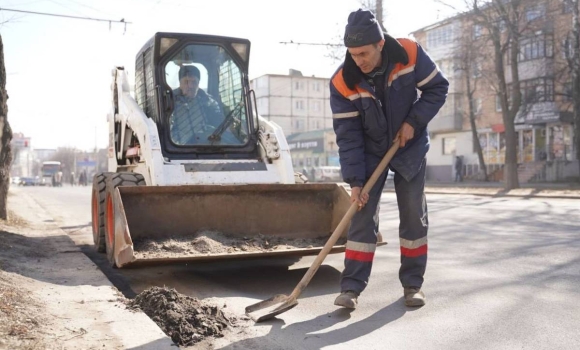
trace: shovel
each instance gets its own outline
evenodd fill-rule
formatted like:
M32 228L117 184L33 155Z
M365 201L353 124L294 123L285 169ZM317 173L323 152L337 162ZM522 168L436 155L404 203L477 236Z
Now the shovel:
M309 269L290 295L278 294L271 298L246 307L245 311L247 315L256 322L260 322L274 317L295 307L298 303L297 299L308 284L330 251L349 224L352 218L359 208L356 202L353 202L323 248L318 255ZM360 194L365 194L369 192L376 182L379 177L387 167L392 158L399 148L399 143L397 139L393 145L385 155L363 188Z

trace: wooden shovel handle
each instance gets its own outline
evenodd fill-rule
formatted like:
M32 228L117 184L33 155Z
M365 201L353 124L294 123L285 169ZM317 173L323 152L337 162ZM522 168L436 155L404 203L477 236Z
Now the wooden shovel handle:
M289 298L290 300L299 298L298 297L311 280L326 257L344 231L348 226L352 218L358 209L358 204L353 202L330 237L325 245L318 255L315 260L302 279L295 288ZM399 142L395 141L393 145L385 155L363 188L361 193L368 193L375 184L379 177L385 170L399 147Z

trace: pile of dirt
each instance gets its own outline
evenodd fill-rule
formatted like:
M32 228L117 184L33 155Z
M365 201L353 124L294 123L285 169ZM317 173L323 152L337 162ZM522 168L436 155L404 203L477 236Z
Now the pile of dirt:
M291 249L320 247L324 246L329 237L325 236L316 238L287 238L271 236L265 236L261 234L249 237L232 236L213 231L204 231L187 238L175 238L135 240L134 245L135 256L138 258L153 258L158 256L169 257L205 255L211 254L253 252L263 252L285 250ZM340 238L336 245L342 245L346 243L346 238Z
M127 304L130 309L140 309L144 312L177 344L181 346L190 346L208 337L222 337L225 329L229 326L234 326L237 318L226 316L218 306L178 293L175 289L152 287L139 294Z
M39 311L41 307L40 303L32 297L30 291L22 288L17 275L13 275L0 270L0 349L46 349L45 345L44 336L40 332L40 325L44 322Z

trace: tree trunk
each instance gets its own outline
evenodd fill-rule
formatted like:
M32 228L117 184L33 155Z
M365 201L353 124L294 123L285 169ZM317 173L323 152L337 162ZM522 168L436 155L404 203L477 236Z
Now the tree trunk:
M505 77L505 71L503 63L503 52L501 48L500 34L496 32L494 43L496 72L499 79L500 92L502 95L502 117L504 122L506 147L505 154L504 177L504 189L509 190L519 188L517 156L517 145L518 141L514 123L517 114L522 105L522 95L520 87L518 53L519 55L519 34L515 31L511 30L509 42L511 43L508 48L511 52L511 78L512 83L511 88L511 106L508 100L508 89ZM518 28L519 26L516 20L514 27ZM517 6L515 3L511 6Z
M4 62L3 44L1 34L0 37L0 134L0 215L0 219L7 219L7 198L10 182L10 171L12 159L11 143L12 137L12 131L7 118L7 111L8 113L7 102L8 96L5 88L6 84L6 74Z
M517 135L514 124L513 122L505 124L505 130L506 152L505 157L504 180L505 181L504 188L508 190L519 188L518 172L517 151L516 146L518 142Z
M472 133L472 137L474 142L474 146L478 157L480 167L480 171L482 172L484 177L484 181L488 182L488 175L484 157L483 156L483 151L481 145L479 141L479 137L477 132L474 113L470 110L470 122Z
M576 0L571 1L573 14L572 18L573 24L572 30L573 42L572 75L573 93L573 108L574 130L574 135L576 150L576 157L579 163L579 175L580 173L580 26L579 1Z

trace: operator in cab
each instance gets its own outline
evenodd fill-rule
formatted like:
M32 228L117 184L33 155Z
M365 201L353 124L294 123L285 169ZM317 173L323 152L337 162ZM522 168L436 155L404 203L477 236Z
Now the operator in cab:
M204 90L199 88L200 78L200 70L196 67L192 65L184 65L179 70L179 88L173 90L174 102L174 109L170 121L170 133L173 143L180 145L188 145L203 144L207 142L207 136L224 120L224 116L217 101L216 101L208 94Z

